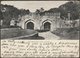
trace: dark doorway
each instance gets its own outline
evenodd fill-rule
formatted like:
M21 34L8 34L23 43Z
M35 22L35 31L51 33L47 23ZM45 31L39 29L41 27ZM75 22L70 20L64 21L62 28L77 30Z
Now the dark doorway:
M34 29L34 24L32 22L28 22L30 23L27 23L27 29Z
M44 23L44 30L49 31L50 29L50 25L52 25L48 22Z

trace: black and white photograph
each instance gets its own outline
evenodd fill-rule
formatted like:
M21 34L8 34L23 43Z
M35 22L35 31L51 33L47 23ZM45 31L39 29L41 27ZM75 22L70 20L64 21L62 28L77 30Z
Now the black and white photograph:
M20 40L79 40L80 32L80 24L79 26L80 20L80 1L0 1L1 2L0 5L0 27L1 33L0 31L1 36L1 40L7 39Z

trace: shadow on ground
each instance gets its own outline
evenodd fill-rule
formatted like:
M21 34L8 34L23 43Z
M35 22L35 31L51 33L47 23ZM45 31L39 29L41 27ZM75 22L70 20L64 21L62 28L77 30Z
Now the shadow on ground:
M36 36L38 37L30 37L18 38L20 39L27 40L25 39L30 40L44 40L44 38L40 36Z

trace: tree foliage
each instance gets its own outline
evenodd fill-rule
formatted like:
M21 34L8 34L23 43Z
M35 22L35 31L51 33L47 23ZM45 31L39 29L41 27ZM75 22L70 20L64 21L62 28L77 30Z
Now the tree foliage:
M67 3L60 6L59 8L61 13L61 17L69 18L68 17L68 13L70 13L70 17L72 18L69 19L74 20L75 20L79 18L79 11L80 9L78 4L71 2L67 2Z
M9 5L0 5L0 10L1 8L0 13L0 21L2 18L4 22L2 23L5 25L10 25L10 20L11 22L12 18L15 18L16 22L18 19L19 15L22 16L30 13L30 11L29 10L21 9L17 9L16 7ZM3 11L5 7L5 12L3 12Z
M48 10L46 10L42 12L38 9L34 12L36 12L36 14L45 15L45 13L51 13L60 12L61 13L60 17L62 18L66 17L64 18L68 18L68 12L70 12L71 16L70 14L70 19L73 20L74 20L78 19L80 15L79 16L80 12L80 4L77 4L72 2L68 2L62 5L57 8L52 8ZM11 20L13 19L11 18L15 18L15 20L18 20L19 15L22 16L23 16L30 13L29 9L25 10L26 9L17 9L16 7L9 5L2 5L1 3L0 8L0 20L3 19L4 20L4 24L7 25L9 25ZM5 12L2 12L2 9L3 11L5 7ZM44 10L43 8L42 10Z
M59 6L58 8L52 8L46 11L45 11L42 13L40 14L49 13L53 13L60 12L61 13L60 17L63 18L61 19L68 18L68 13L70 13L70 18L71 20L75 20L79 18L80 10L80 4L75 3L71 2L68 2L64 4Z

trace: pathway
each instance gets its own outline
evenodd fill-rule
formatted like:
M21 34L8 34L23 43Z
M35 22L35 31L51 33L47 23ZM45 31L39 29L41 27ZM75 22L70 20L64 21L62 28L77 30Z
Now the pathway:
M39 33L39 37L40 36L45 38L45 40L57 40L61 38L58 36L57 36L49 31L47 32L43 32Z

